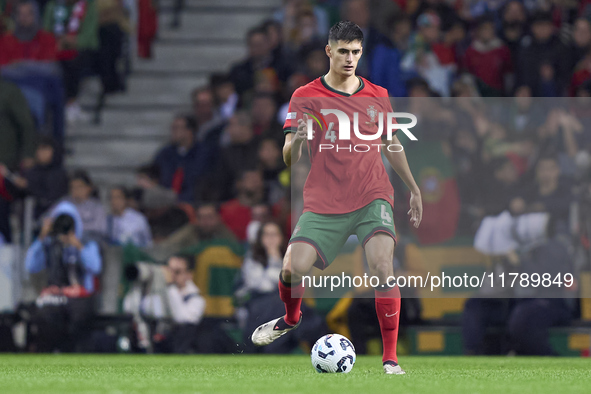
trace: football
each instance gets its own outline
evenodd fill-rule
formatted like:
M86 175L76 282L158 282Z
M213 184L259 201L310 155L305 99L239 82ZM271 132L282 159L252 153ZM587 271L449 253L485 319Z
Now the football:
M352 369L355 363L356 357L354 346L348 338L338 334L328 334L317 340L312 349L311 354L311 359L314 369L319 373L349 373Z

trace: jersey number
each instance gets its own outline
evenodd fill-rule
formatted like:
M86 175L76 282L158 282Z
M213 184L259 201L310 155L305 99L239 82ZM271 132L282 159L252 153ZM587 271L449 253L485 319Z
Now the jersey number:
M337 140L336 134L333 128L334 126L334 122L330 122L329 125L325 134L325 139L329 140L333 143Z

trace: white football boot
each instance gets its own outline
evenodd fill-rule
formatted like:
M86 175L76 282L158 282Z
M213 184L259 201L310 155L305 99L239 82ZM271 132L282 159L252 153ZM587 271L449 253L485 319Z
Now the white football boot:
M293 326L288 325L285 321L283 316L279 318L275 319L263 324L256 328L251 336L252 342L257 346L262 346L267 345L284 335L288 332L298 327L302 320L302 315L300 312L300 318L297 324Z
M402 375L407 373L397 364L394 364L389 362L383 365L384 373L387 374Z

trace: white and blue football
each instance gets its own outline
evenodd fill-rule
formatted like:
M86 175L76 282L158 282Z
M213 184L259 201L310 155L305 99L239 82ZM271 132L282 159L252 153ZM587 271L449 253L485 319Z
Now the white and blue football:
M356 355L354 347L349 339L339 334L328 334L317 340L312 349L311 354L312 365L318 373L349 373L352 369L356 359Z

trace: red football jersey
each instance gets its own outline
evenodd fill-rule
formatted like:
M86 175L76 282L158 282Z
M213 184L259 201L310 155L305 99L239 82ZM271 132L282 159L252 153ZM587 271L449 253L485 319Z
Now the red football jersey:
M303 213L309 211L320 214L341 214L351 212L363 207L376 199L383 199L394 205L394 192L382 161L381 150L386 148L378 134L380 121L382 124L382 136L387 133L387 112L393 112L387 90L360 77L360 88L352 95L332 89L321 77L297 89L292 96L287 117L284 126L284 133L296 132L298 122L306 113L313 122L314 138L306 140L311 166L303 191L304 205ZM326 114L326 110L336 110L344 112L350 119L348 130L340 130L338 116L333 113ZM358 133L373 140L363 140L354 131L354 113L357 113Z

